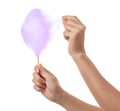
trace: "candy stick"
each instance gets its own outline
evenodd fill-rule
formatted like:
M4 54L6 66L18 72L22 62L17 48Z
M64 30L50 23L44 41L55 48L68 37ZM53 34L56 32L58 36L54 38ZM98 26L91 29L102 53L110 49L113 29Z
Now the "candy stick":
M39 64L39 56L37 56L37 64Z

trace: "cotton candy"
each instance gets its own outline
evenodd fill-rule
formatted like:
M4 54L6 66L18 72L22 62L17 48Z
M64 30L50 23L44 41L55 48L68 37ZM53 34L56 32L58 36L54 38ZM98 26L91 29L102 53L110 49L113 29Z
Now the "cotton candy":
M46 47L51 36L50 30L51 30L53 23L53 22L50 18L46 13L39 9L32 9L28 15L27 16L21 28L21 32L24 40L27 46L31 48L37 57L38 56L39 56L45 47Z

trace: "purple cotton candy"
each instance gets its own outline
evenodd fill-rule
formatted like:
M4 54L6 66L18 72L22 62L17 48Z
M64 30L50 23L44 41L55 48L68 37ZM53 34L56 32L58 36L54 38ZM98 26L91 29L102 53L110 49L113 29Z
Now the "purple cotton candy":
M46 46L51 36L50 32L52 25L52 21L50 19L42 10L38 9L33 9L27 16L24 23L23 24L21 30L22 35L24 40L28 47L30 47L34 52L36 56L39 56L41 52Z

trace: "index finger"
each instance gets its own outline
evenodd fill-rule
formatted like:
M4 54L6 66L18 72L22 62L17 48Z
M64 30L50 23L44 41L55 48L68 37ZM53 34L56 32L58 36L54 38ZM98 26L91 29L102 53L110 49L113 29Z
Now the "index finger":
M74 20L74 21L82 23L76 16L64 15L66 16L62 16L63 21L66 20L66 21L69 20Z
M40 72L39 67L37 64L34 68L35 72L39 73Z

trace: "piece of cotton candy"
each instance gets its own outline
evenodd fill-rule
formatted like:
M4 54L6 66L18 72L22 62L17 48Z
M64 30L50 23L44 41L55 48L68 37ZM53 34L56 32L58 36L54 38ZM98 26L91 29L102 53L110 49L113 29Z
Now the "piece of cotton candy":
M28 47L30 47L34 52L37 57L41 54L42 50L47 46L48 42L51 37L51 31L50 33L53 23L52 19L50 19L50 18L46 13L39 9L32 9L30 13L27 16L22 26L21 31L23 38Z

